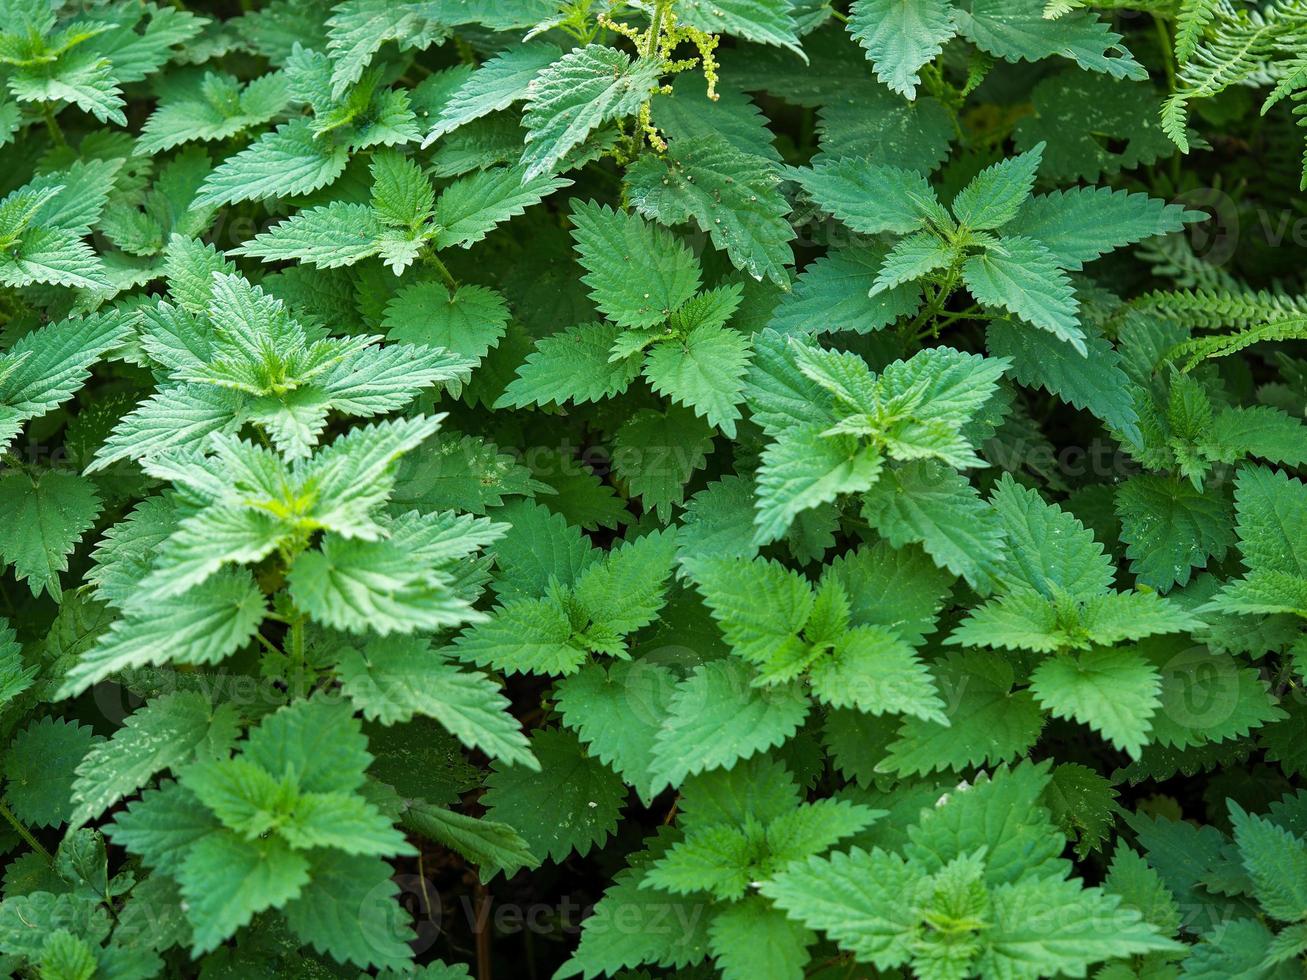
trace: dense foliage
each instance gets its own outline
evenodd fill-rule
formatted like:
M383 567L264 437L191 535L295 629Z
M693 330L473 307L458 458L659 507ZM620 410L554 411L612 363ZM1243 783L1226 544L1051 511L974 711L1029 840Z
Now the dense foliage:
M1307 123L1307 6L1296 0L945 0L293 0L158 4L136 0L0 0L0 439L1 974L52 980L383 976L775 978L1301 978L1307 947L1307 656L1307 289L1301 124Z

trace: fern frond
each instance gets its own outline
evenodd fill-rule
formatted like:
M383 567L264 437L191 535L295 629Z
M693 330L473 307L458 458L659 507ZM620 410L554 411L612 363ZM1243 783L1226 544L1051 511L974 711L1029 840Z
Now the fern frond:
M1237 282L1231 274L1221 267L1206 261L1195 253L1187 235L1179 232L1143 241L1136 246L1135 255L1150 267L1151 274L1157 278L1172 280L1177 288L1232 291L1238 288Z
M1285 65L1275 65L1277 54L1300 51L1307 36L1307 12L1294 0L1280 0L1262 10L1232 12L1213 26L1209 17L1207 39L1190 52L1187 47L1198 28L1203 12L1193 13L1188 32L1177 40L1178 52L1183 39L1187 56L1183 58L1177 80L1179 87L1164 103L1161 115L1162 126L1167 135L1186 153L1189 148L1186 130L1189 102L1195 99L1214 97L1235 84L1268 84L1278 81L1285 72ZM1214 15L1218 8L1213 7L1209 13Z
M1173 322L1195 329L1250 328L1286 319L1307 317L1307 296L1289 296L1265 290L1235 290L1223 288L1199 288L1151 292L1131 301L1133 307L1162 317Z
M1197 49L1209 24L1220 14L1231 17L1235 16L1234 11L1228 0L1181 0L1177 15L1175 41L1175 57L1178 64L1185 65Z
M1156 291L1133 300L1131 306L1190 329L1225 329L1233 332L1195 338L1183 342L1170 349L1164 358L1187 372L1207 359L1228 356L1259 342L1307 339L1307 296L1278 294L1267 290L1244 290L1225 288L1192 288L1172 291Z
M1168 15L1174 14L1175 5L1174 0L1046 0L1042 15L1044 19L1055 20L1076 10L1089 9L1100 11L1110 11L1127 10Z
M1256 343L1267 341L1307 340L1307 315L1282 319L1240 330L1236 333L1196 338L1178 344L1165 354L1163 360L1176 363L1181 371L1187 372L1208 359L1224 357L1237 353Z

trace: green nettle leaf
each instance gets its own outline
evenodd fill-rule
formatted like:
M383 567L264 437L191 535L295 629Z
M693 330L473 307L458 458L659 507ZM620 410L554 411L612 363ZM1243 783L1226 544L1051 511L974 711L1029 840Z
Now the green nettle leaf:
M853 849L793 864L762 886L763 894L810 927L824 931L840 947L883 970L908 963L922 973L946 958L966 971L984 975L1045 975L1058 972L1080 972L1095 958L1176 950L1178 946L1119 896L1066 877L1068 866L1054 858L1064 842L1032 797L1049 777L1025 764L941 798L934 808L925 808L908 832L911 842L903 854L877 847ZM1092 914L1113 921L1112 940L1101 949L1081 917ZM1009 823L997 837L973 820L980 812ZM1046 839L1053 838L1052 862L1039 858ZM1015 838L1023 838L1028 851L1009 851L1005 845ZM955 932L940 935L940 922L947 922ZM1001 841L998 853L988 845Z
M851 36L860 43L875 66L877 76L886 86L912 100L920 81L920 69L939 55L944 45L956 32L949 0L858 0L851 9L848 25Z
M780 334L805 333L821 333L849 330L862 333L883 329L903 316L914 314L921 305L921 289L913 283L879 291L874 297L869 295L884 261L886 250L878 246L852 246L832 251L808 265L796 280L792 291L783 297L768 325Z
M692 252L669 232L636 216L614 211L592 204L574 206L571 217L579 260L588 273L581 280L591 287L591 298L606 317L624 328L652 327L665 321L696 292L700 284L699 264Z
M954 12L959 32L987 53L1008 61L1031 61L1057 55L1068 58L1087 71L1104 73L1117 78L1144 79L1148 74L1121 42L1122 38L1090 12L1077 11L1052 19L1046 16L1040 0L979 0L967 9Z
M554 45L544 42L527 42L518 47L507 49L479 65L476 71L465 78L443 104L422 144L424 148L443 136L487 115L497 112L527 98L531 91L531 84L537 75L562 57L562 51Z
M263 910L280 906L298 897L309 880L309 859L278 838L249 840L230 832L218 831L203 838L191 848L179 875L183 895L198 922L192 936L192 952L197 955L209 951Z
M101 258L84 239L101 214L121 160L77 162L65 170L42 174L0 199L0 282L12 287L45 284L93 289L110 289Z
M578 404L599 400L623 392L639 374L640 366L638 359L629 357L612 360L609 354L621 331L617 324L589 323L570 327L540 341L518 369L517 375L496 402L496 406L523 407L528 405L572 402Z
M505 823L472 817L455 811L423 804L419 801L404 812L403 819L407 827L463 855L478 867L486 880L501 871L510 876L521 868L536 868L542 863L531 852L522 838L514 828Z
M215 707L200 693L182 691L156 698L128 717L112 738L94 746L77 768L77 779L73 786L73 797L79 805L70 822L76 825L97 816L124 797L136 791L160 771L176 767L196 757L223 752L235 742L238 720L233 705L226 704Z
M16 577L27 582L34 596L46 591L55 596L60 595L59 574L67 569L67 556L100 514L101 502L95 486L88 480L73 473L50 471L34 477L18 472L0 478L0 558L12 566Z
M1307 486L1298 480L1260 465L1240 468L1235 489L1236 532L1243 563L1247 571L1245 577L1230 582L1200 610L1257 614L1287 614L1307 618L1307 550L1303 543L1307 525Z
M923 980L1288 980L1307 962L1307 604L1307 285L1295 194L1307 185L1307 14L1301 1L1153 0L1138 17L1090 0L187 0L0 0L0 553L0 975L47 980L502 976L709 980L899 977Z
M695 473L706 465L708 452L712 445L712 433L692 412L672 406L666 412L646 408L632 415L614 436L613 469L647 508L651 508L664 518L684 501L686 486Z
M954 644L1040 652L1090 651L1097 645L1108 646L1157 634L1177 633L1195 628L1198 621L1182 607L1149 591L1120 592L1112 590L1112 567L1101 547L1079 521L1055 506L1044 503L1036 491L1022 489L1005 474L991 499L1005 531L1008 553L1000 578L1000 595L981 604L967 616L947 642ZM1070 661L1061 661L1062 667L1048 666L1063 681L1074 681ZM1096 671L1080 669L1086 697L1099 698L1091 689L1098 683L1088 676ZM1082 667L1103 658L1087 655L1077 661ZM1072 701L1061 701L1059 709L1071 714ZM1138 676L1130 686L1143 695ZM1129 665L1122 661L1120 667L1130 673ZM1091 707L1080 707L1080 712L1095 710Z
M1190 482L1146 473L1129 480L1118 490L1116 508L1122 522L1121 538L1127 545L1126 554L1132 559L1131 566L1140 582L1161 590L1188 583L1194 568L1203 568L1212 558L1220 562L1234 541L1233 517L1228 496L1218 489L1196 490Z
M957 194L952 203L951 208L957 220L964 226L974 229L995 229L1008 223L1016 214L1021 206L1030 196L1046 144L1040 143L1027 152L992 165L984 170Z
M660 62L649 58L632 59L623 52L602 45L592 44L572 51L536 75L527 87L527 105L523 117L527 145L522 160L527 181L552 170L564 156L603 123L633 114L648 98L661 72Z
M795 5L791 0L726 0L720 3L714 3L707 0L687 0L680 15L691 26L710 33L726 33L761 43L786 46L800 53L796 23L792 10Z
M793 262L790 242L796 235L786 216L791 208L776 186L780 178L772 161L740 151L718 134L676 143L663 159L646 155L628 170L632 204L642 213L666 225L693 221L736 265L757 280L768 279L784 287L789 283L785 267Z
M469 746L481 748L492 755L533 768L539 766L527 748L525 738L505 710L509 704L495 685L483 676L458 670L424 641L408 638L389 642L374 642L360 651L352 648L344 652L337 667L345 694L362 709L364 716L388 724L406 721L418 713L434 717Z
M169 662L186 663L212 663L233 654L254 636L266 610L263 598L249 574L228 569L187 592L122 616L68 671L60 694L70 696L121 670Z
M1068 278L1049 251L1032 238L1004 238L1002 244L968 260L963 269L963 278L969 290L981 303L1005 309L1071 343L1079 349L1083 346L1083 336L1077 325L1078 303Z
M488 789L482 798L490 817L516 827L536 857L561 861L574 851L584 856L593 846L601 845L616 828L626 791L623 781L599 760L589 757L575 737L565 731L551 730L538 733L532 741L532 748L541 768L538 773L525 773L521 768L498 769L487 779Z
M284 74L277 72L267 74L243 84L236 76L219 72L206 72L196 84L175 90L162 100L142 126L136 145L138 151L145 154L158 153L187 142L224 140L269 121L282 111L290 98L290 85Z
M1087 262L1127 244L1181 229L1185 222L1199 220L1204 216L1144 195L1103 188L1083 188L1031 197L1046 143L1041 140L1024 153L985 168L957 193L947 211L921 173L850 156L818 161L796 174L815 205L859 233L874 235L890 232L905 236L887 253L870 295L916 281L935 285L937 306L961 282L981 305L1010 313L1072 345L1078 354L1087 356L1086 334L1079 321L1079 300L1066 270L1078 271Z
M46 415L70 398L88 380L90 366L126 339L135 318L126 312L113 311L84 317L72 317L25 334L0 355L0 441L6 444L19 432L26 421Z
M780 536L799 513L834 500L839 494L868 491L879 485L886 461L912 462L934 458L962 468L980 463L961 430L993 392L1006 363L944 348L923 351L909 360L893 362L877 378L862 360L850 354L826 351L791 337L788 352L804 384L820 395L825 410L816 421L799 415L791 425L767 426L776 429L776 440L765 448L758 473L758 510L755 543L764 544ZM767 388L787 366L770 358L759 363L759 370L750 380L757 407L764 407Z
M101 740L88 726L47 717L31 723L12 737L0 764L6 777L5 799L19 819L34 826L57 826L68 821L73 811L71 792L74 770Z
M911 170L876 164L852 156L818 164L801 176L801 183L814 202L825 211L837 216L853 230L867 234L890 232L904 234L916 231L938 216L947 222L947 217L925 177Z
M815 698L835 708L853 706L869 714L904 713L945 722L943 706L927 669L920 663L910 645L891 630L868 624L847 628L853 611L841 577L824 578L815 589L801 577L771 562L734 559L707 559L685 563L734 652L757 667L756 685L773 685L786 682L806 673Z
M1056 716L1071 717L1094 728L1120 748L1137 759L1149 728L1149 720L1160 704L1160 680L1154 668L1146 659L1126 649L1088 651L1078 657L1062 656L1045 661L1031 675L1031 689L1041 704Z
M1139 418L1129 377L1124 371L1120 354L1102 334L1082 328L1085 357L1047 331L1031 331L1014 319L992 320L985 333L989 354L1010 359L1012 375L1024 385L1044 389L1072 406L1085 409L1129 438L1138 438Z
M868 520L896 547L918 542L938 565L964 577L973 588L987 592L992 586L1002 545L1003 531L991 512L985 508L977 492L964 478L940 464L920 463L903 466L891 472L865 497L864 510Z
M606 669L600 664L587 665L575 674L560 681L555 687L556 703L565 724L574 730L591 755L608 765L639 793L647 803L656 793L657 779L653 771L653 740L676 683L676 678L668 668L642 660L615 663Z
M677 785L688 775L732 764L737 760L785 742L795 732L808 713L808 702L794 685L774 685L763 688L752 687L749 667L734 661L715 661L700 667L678 684L669 701L665 720L659 728L654 744L653 775L660 786Z
M1039 82L1029 94L1035 113L1019 122L1013 136L1018 147L1025 150L1042 140L1046 144L1041 171L1049 178L1070 181L1081 179L1091 181L1172 155L1177 150L1163 131L1158 117L1162 99L1148 82L1117 79L1107 75L1068 70ZM1154 111L1140 111L1141 102L1155 105Z

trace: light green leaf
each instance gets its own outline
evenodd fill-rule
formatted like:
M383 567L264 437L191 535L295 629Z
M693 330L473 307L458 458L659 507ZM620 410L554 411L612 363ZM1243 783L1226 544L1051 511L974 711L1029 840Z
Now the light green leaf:
M349 647L341 653L336 669L343 693L370 719L387 725L407 721L417 713L434 718L470 748L485 751L487 755L538 770L538 766L499 686L484 675L459 669L449 663L447 655L433 649L425 639L401 637L389 640L375 640L358 649Z
M646 357L643 370L652 388L677 403L689 407L730 438L735 436L736 422L741 416L738 405L743 399L744 379L751 355L748 339L739 331L726 327L705 325L694 328L681 338L656 343Z
M1072 718L1097 730L1118 747L1137 760L1150 730L1150 719L1160 705L1160 676L1147 660L1127 648L1088 651L1078 656L1061 656L1046 660L1031 674L1031 690L1041 705L1057 717Z
M800 690L791 686L751 687L751 669L741 661L729 659L705 663L679 684L669 703L669 713L654 742L654 772L660 786L678 786L688 775L723 767L784 742L795 732L807 714L809 705Z
M797 32L798 26L793 16L794 0L687 0L676 13L685 23L708 33L723 33L762 43L787 47L806 59L799 42Z
M564 53L553 44L537 41L510 48L481 63L451 95L441 108L422 144L423 149L441 137L476 119L500 110L528 97L531 83L540 72L559 60Z
M847 435L824 435L820 428L813 426L798 426L784 431L764 450L757 475L755 529L754 540L756 544L768 543L782 536L799 513L835 499L841 494L865 491L871 488L880 476L884 461L876 450Z
M981 254L969 258L962 266L963 280L974 297L982 304L1008 310L1037 327L1046 330L1070 344L1081 354L1085 353L1084 333L1078 323L1079 302L1067 276L1057 265L1054 255L1033 238L1005 237Z
M571 180L546 174L527 177L520 167L497 167L476 172L461 178L444 188L436 204L434 218L437 225L434 241L437 248L468 247L482 240L498 225L521 214L554 191L571 185Z
M663 323L695 293L700 285L699 263L691 251L670 232L637 216L592 203L575 202L571 208L572 234L581 265L588 271L581 280L591 288L591 298L607 318L625 328L651 327Z
M784 912L759 898L752 898L726 906L713 917L709 929L710 947L723 980L783 980L801 975L810 958L808 947L815 938L807 928L787 917Z
M523 123L526 130L526 149L522 158L526 182L550 173L564 156L603 123L634 114L649 96L661 71L661 61L639 57L633 61L627 54L603 45L591 44L573 50L540 72L528 87Z
M52 470L33 476L18 471L0 477L0 559L12 566L16 577L26 582L34 597L46 592L57 598L61 595L59 573L67 569L67 557L99 515L101 504L97 489L88 479L69 472Z
M791 206L776 187L780 180L773 161L741 152L721 136L714 135L673 145L663 158L645 153L626 172L631 204L645 215L669 226L692 221L709 236L716 247L726 252L736 267L758 280L767 279L787 289L790 279L785 267L794 261L789 243L796 235L787 218Z
M58 696L71 697L112 674L126 669L169 662L202 664L214 663L234 653L253 637L266 612L265 599L250 574L242 570L224 570L190 591L177 596L151 602L126 614L69 670Z
M596 322L570 327L540 341L496 402L495 407L523 407L528 405L572 402L576 404L600 400L621 393L639 375L640 359L634 356L610 361L610 351L622 329L615 324Z
M857 0L850 9L848 27L850 35L861 44L875 68L877 78L894 91L912 101L920 82L919 70L938 56L946 43L956 32L950 4L945 0Z
M280 907L300 895L309 878L310 863L307 857L294 851L278 836L249 840L227 831L218 831L202 838L190 849L178 876L192 929L192 953L197 956L214 949L264 909Z
M212 706L206 697L196 692L181 691L156 697L128 717L110 739L95 745L78 766L71 796L78 805L69 822L75 826L86 823L143 786L157 773L187 762L197 754L219 753L234 743L238 733L236 712L231 705Z
M283 912L291 929L302 941L342 962L351 962L361 967L374 966L404 971L411 962L413 954L408 944L415 937L406 913L397 901L399 886L392 881L393 869L387 862L375 857L350 855L325 850L311 853L310 879L297 896L286 903Z
M1107 23L1099 20L1095 12L1076 10L1052 20L1044 16L1044 0L977 0L967 10L957 9L955 16L959 33L971 40L983 51L1008 61L1036 61L1055 55L1071 58L1084 70L1105 73L1118 78L1147 79L1147 72L1121 43L1121 36L1111 31Z
M1103 188L1075 188L1034 197L1028 200L1013 220L1003 228L1005 235L1029 238L1043 245L1062 269L1080 270L1084 264L1118 248L1156 236L1181 230L1187 222L1203 219L1206 215L1141 194Z
M1025 152L998 162L986 168L958 193L951 206L954 214L960 224L968 229L995 229L1006 225L1018 212L1022 205L1030 196L1046 144L1040 143Z
M891 166L874 164L867 160L854 157L843 157L827 162L823 161L809 170L798 171L795 175L804 189L819 207L839 219L855 231L867 234L890 232L905 234L919 230L931 223L949 225L949 220L927 180L918 172Z
M1003 531L992 510L983 503L974 487L955 471L938 463L928 460L902 465L886 472L864 499L864 512L871 523L897 548L911 542L919 543L938 565L964 577L973 587L984 593L993 587L1000 557Z

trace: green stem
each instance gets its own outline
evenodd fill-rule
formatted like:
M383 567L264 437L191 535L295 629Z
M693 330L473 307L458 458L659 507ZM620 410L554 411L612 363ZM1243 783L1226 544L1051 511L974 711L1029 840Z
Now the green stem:
M258 641L272 654L281 656L283 652L264 636L261 631L256 631L255 636Z
M0 814L14 829L23 840L28 844L31 849L40 855L49 863L53 863L53 856L31 833L16 817L5 803L0 802Z
M293 620L290 625L289 635L290 643L290 654L293 665L292 692L295 697L303 697L307 694L305 653L304 646L304 617L300 616Z
M937 328L946 326L958 320L992 320L1001 318L995 315L982 313L978 306L972 306L966 310L958 312L946 312L935 316Z
M1167 80L1168 92L1173 93L1177 91L1177 68L1173 53L1173 45L1170 32L1164 19L1158 13L1152 13L1152 18L1157 35L1160 51ZM1178 186L1180 181L1180 168L1181 154L1175 151L1171 158L1171 178L1173 186Z
M59 147L65 147L68 145L65 137L57 121L52 107L48 103L43 105L43 115L46 128L52 141Z
M651 18L650 27L643 54L647 58L654 58L658 51L658 43L661 38L663 21L672 0L657 0Z
M958 273L955 268L950 268L944 280L938 287L925 308L909 323L904 332L910 336L916 336L918 340L925 335L917 332L927 324L943 310L945 304L955 288L958 280Z
M435 270L451 293L459 289L459 284L432 247L424 251L423 260Z
M456 51L462 63L474 67L480 63L475 51L467 41L460 37L455 36L455 45Z
M1152 17L1157 36L1168 84L1168 90L1173 93L1176 89L1176 68L1172 52L1172 43L1169 31L1165 22L1159 14L1153 12Z

